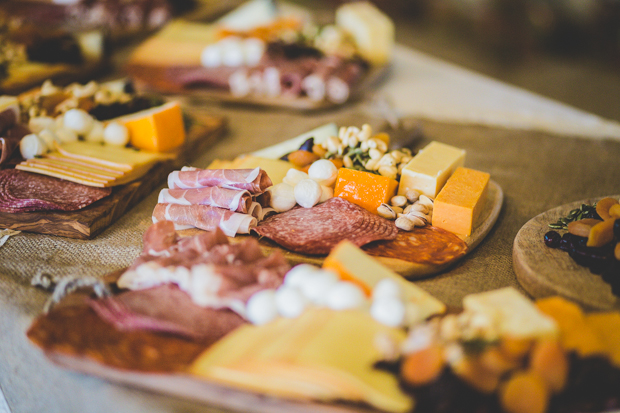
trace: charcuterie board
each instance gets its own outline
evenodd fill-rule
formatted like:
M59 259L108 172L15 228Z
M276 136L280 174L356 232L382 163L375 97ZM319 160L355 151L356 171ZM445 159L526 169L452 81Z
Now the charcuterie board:
M174 158L168 161L157 163L143 178L128 184L115 187L111 195L83 209L71 212L55 211L11 213L0 212L0 227L23 231L81 239L91 239L115 222L125 213L156 188L165 178L170 171L187 163L197 154L202 152L222 136L226 125L224 118L211 115L192 110L189 114L192 120L191 125L188 130L186 143L174 152Z
M547 247L543 240L544 234L550 231L549 224L556 222L574 208L578 208L581 204L593 204L604 197L597 197L583 200L563 205L547 211L533 218L522 227L516 236L513 247L513 266L518 280L525 290L535 298L545 297L551 295L561 295L592 309L603 310L620 309L620 298L612 294L610 285L604 282L600 276L591 273L588 268L580 266L564 251ZM613 195L616 199L619 195Z

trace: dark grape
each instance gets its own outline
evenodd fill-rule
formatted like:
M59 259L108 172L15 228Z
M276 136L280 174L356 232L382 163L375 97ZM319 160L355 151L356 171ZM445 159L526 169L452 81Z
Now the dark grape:
M620 219L617 219L614 221L613 232L616 239L616 240L620 241Z
M312 137L310 137L301 145L299 149L302 150L309 151L307 152L312 152L312 149L314 145L314 138Z
M550 231L545 234L544 239L545 245L546 245L551 248L557 248L561 245L560 244L562 238L558 232L554 231Z

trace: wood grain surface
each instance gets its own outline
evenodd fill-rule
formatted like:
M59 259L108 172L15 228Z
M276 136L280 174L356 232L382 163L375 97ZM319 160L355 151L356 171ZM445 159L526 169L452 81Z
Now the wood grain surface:
M603 197L590 198L556 207L533 218L524 225L518 232L513 245L513 267L519 282L525 290L535 298L540 298L552 295L560 295L578 303L589 309L602 310L620 309L620 298L612 294L610 285L604 282L600 276L591 273L588 268L579 265L564 251L547 247L544 243L544 234L551 230L548 225L567 215L571 210L579 207L583 204L593 204ZM620 195L610 195L618 200Z
M169 172L182 166L201 153L221 137L226 127L224 118L210 115L197 111L191 111L192 123L187 135L186 143L176 151L176 157L172 160L158 163L140 180L114 188L111 195L78 211L47 211L12 213L0 212L0 227L23 231L81 239L91 239L115 222L126 212L154 190L167 176Z

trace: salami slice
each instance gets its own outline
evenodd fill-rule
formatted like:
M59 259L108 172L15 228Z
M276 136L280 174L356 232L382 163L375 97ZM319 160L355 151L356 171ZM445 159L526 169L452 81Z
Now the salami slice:
M189 169L178 171L173 171L168 178L168 185L170 189L174 189L178 188L183 189L211 187L219 187L223 188L248 191L252 194L259 194L264 192L268 187L272 186L272 182L265 172L261 168L249 169L207 169L187 168Z
M112 188L96 188L42 175L12 169L0 170L0 212L12 212L45 211L50 210L73 211L81 209L111 194Z
M245 214L236 213L226 209L202 205L190 205L164 204L158 203L155 208L152 215L154 224L165 219L174 222L177 229L185 229L194 227L209 231L212 231L219 227L227 236L234 237L237 233L242 234L249 233L250 228L256 225L257 221L253 216Z
M405 261L422 264L441 265L454 261L467 253L468 246L464 241L452 233L436 227L430 226L416 227L412 232L400 231L395 239L388 241L382 241L363 247L364 251L370 255L384 257L400 259Z
M183 205L205 205L222 208L241 213L248 213L252 203L252 197L249 191L236 190L217 187L208 187L204 188L184 189L162 189L159 195L158 203L167 203Z
M376 215L339 197L334 197L323 203L311 208L298 207L286 212L271 216L251 230L257 234L270 239L286 249L310 255L326 255L341 241L346 239L358 246L362 246L373 241L382 240L390 240L396 238L398 231L393 222Z

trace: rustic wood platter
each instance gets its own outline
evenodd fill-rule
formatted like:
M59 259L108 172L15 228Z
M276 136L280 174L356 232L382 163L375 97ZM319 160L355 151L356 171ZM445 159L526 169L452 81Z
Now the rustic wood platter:
M603 310L620 309L620 298L612 294L610 285L605 283L599 275L592 274L588 268L580 266L564 251L547 247L543 240L544 234L550 230L547 224L555 222L582 204L592 204L605 197L597 197L566 204L547 211L531 219L518 232L513 245L513 266L518 280L524 289L535 298L539 298L552 295L560 295L572 300L590 309ZM620 195L610 195L617 199Z
M166 177L170 171L180 168L206 149L222 136L226 126L225 118L210 115L197 111L189 111L193 123L187 133L187 139L184 145L176 151L174 159L156 164L144 177L137 181L114 188L111 195L81 210L68 212L60 211L26 212L17 214L0 212L0 227L23 231L81 239L91 239L115 222L126 212L138 203L155 189Z

